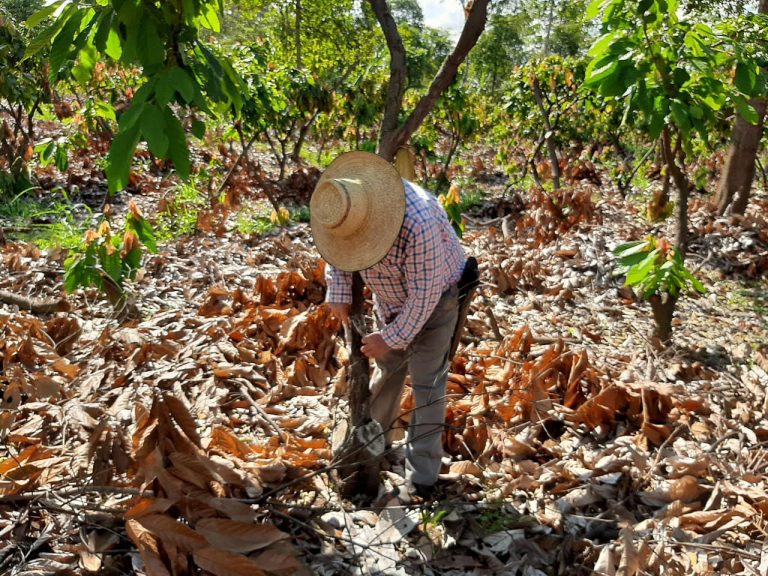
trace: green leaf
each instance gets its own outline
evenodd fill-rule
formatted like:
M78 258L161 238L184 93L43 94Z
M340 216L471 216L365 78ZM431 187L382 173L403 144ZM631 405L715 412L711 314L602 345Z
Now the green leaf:
M219 18L213 3L207 2L203 4L203 12L201 16L201 19L205 27L217 33L221 31Z
M673 70L672 77L675 85L679 90L690 78L690 74L683 68L678 67Z
M760 119L758 114L754 107L742 96L734 97L734 104L740 116L751 124L756 125L759 123Z
M696 291L702 294L706 293L706 288L690 271L685 268L681 271L684 278L688 280Z
M100 100L95 103L95 113L97 116L116 123L116 115L114 107L109 103L105 101Z
M136 218L132 216L126 223L126 228L133 230L140 241L147 249L150 253L157 253L157 245L154 230L149 222L143 218Z
M607 3L612 0L592 0L588 6L586 12L586 19L590 20L597 16L603 7Z
M172 83L177 91L187 103L191 103L194 99L195 95L195 86L187 71L179 67L173 67L168 72L168 81Z
M123 283L122 271L123 263L119 251L116 250L110 254L106 251L106 247L103 247L104 252L101 261L101 265L105 273L112 278L117 285L122 287Z
M606 48L612 44L616 35L616 31L612 31L605 34L599 38L593 43L588 52L588 56L592 57L596 57L600 55L605 52Z
M585 73L585 85L591 85L600 84L606 78L616 73L618 66L618 62L613 54L609 54L599 58L595 59L590 62Z
M196 119L192 121L191 130L194 136L199 139L203 139L205 135L206 127L205 123Z
M617 256L622 257L639 252L644 252L649 244L647 240L639 240L637 241L633 241L619 245L613 250L613 254Z
M632 268L627 275L626 284L630 286L636 285L643 281L649 274L653 268L659 253L658 249L654 249L635 267Z
M107 157L107 170L109 193L113 194L125 188L129 181L129 175L134 151L139 140L140 128L135 125L127 129L122 128L114 138Z
M189 152L187 144L185 132L181 123L173 113L171 109L166 107L164 110L166 128L169 141L168 155L173 162L179 175L183 179L187 179L190 172L190 167Z
M40 163L43 167L47 166L50 162L56 147L54 142L50 139L45 139L37 144L35 147L35 151L40 155Z
M145 24L141 20L145 13L141 6L141 0L124 0L117 10L117 19L129 29L135 26L142 26Z
M165 130L165 116L162 110L153 104L146 104L141 115L141 131L152 153L161 158L166 158L169 146L169 140Z
M724 106L725 99L722 95L718 94L712 94L710 93L700 97L700 101L714 111L718 111Z
M84 271L84 258L82 254L77 254L69 257L65 262L65 272L63 282L65 291L70 294L77 290L78 287L86 285L84 281L85 276Z
M39 10L27 19L25 23L28 29L32 29L41 23L58 10L60 5L62 4L62 0L59 0Z
M670 110L675 123L684 133L688 133L691 128L691 124L687 110L684 104L677 100L672 100L670 103Z
M643 16L653 4L653 0L639 0L637 8L637 13L639 16Z
M108 39L114 13L110 11L102 11L99 17L96 31L93 38L93 44L101 53L105 52L107 40Z
M747 95L752 95L757 79L757 75L754 66L750 66L743 62L739 62L736 67L734 80L734 84L738 90Z
M63 146L59 145L56 149L54 160L55 165L58 170L63 173L68 169L69 165L69 161L67 149Z
M105 53L111 58L116 61L121 59L123 51L122 46L122 42L118 33L114 28L110 28L106 44Z
M56 37L52 45L49 59L50 63L50 74L51 78L57 78L60 69L70 53L75 34L77 33L81 24L84 14L83 12L78 11L69 19Z
M697 279L691 275L689 279L692 285L696 291L702 294L706 293L707 291L706 287Z
M633 63L626 61L621 61L615 73L603 79L600 85L599 92L606 97L615 97L625 95L628 86L633 85L637 75L637 71Z
M666 125L665 115L655 110L649 115L649 126L648 130L650 139L655 141L660 135Z
M81 83L86 84L91 79L94 66L98 59L98 55L94 46L89 44L79 52L79 63L72 70L73 76Z
M158 32L156 23L154 21L145 19L140 26L137 41L137 50L139 59L141 63L145 68L145 72L151 73L159 67L165 60L165 45Z
M641 295L643 300L648 300L657 293L659 285L659 278L655 276L648 279L650 280L643 286Z
M123 265L123 273L131 279L135 279L137 273L141 266L142 255L142 251L138 246L129 252L125 257L122 263Z
M76 5L69 5L49 27L41 31L34 39L30 41L25 50L25 59L30 57L37 53L41 50L50 46L53 39L60 31L67 22L77 11Z
M625 256L624 256L619 260L619 264L627 269L627 270L643 261L647 256L647 252L643 251Z
M119 123L120 130L123 131L130 129L135 126L143 114L145 102L137 103L135 97L134 100L126 112L124 112L120 118Z

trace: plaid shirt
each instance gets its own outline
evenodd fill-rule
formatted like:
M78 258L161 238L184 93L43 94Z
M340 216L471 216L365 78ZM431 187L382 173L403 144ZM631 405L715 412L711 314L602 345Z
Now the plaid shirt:
M392 247L383 259L371 267L361 272L364 281L373 293L378 317L385 325L381 333L386 344L392 349L405 349L421 330L434 309L443 292L460 279L465 261L465 257L457 236L451 226L445 212L433 195L416 185L404 180L406 201L405 217L399 234ZM326 301L330 303L352 303L352 273L340 271L328 265L326 269L327 290Z

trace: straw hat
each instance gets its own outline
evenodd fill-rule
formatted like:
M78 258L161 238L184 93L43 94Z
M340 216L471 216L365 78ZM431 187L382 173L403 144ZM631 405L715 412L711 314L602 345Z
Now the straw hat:
M373 266L385 256L397 238L405 216L405 192L402 180L395 167L379 156L371 153L355 151L342 154L331 163L320 178L313 192L310 202L310 223L315 245L325 260L335 268L345 271L359 271Z

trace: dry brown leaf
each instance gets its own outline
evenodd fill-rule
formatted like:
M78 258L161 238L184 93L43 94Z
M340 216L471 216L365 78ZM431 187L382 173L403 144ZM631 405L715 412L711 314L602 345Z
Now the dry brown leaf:
M174 519L169 516L162 514L148 514L135 519L138 522L162 541L167 541L172 543L185 551L192 551L196 549L207 545L206 539L191 528Z
M197 432L197 425L195 420L190 413L183 401L171 394L163 394L163 401L169 410L170 414L182 430L189 440L191 440L196 446L200 447L200 438Z
M30 384L32 388L30 392L30 398L36 399L51 398L57 399L61 397L61 385L53 377L40 373L32 374L32 381Z
M290 536L269 524L249 524L226 519L208 518L198 521L195 527L196 531L203 535L213 547L224 549L232 552L247 553L266 547Z
M593 573L599 576L616 576L616 561L614 548L612 544L606 544L601 551L593 570Z
M72 364L64 358L58 358L53 364L52 363L50 367L64 376L66 376L69 380L73 380L79 373L81 369L77 366Z
M627 526L621 530L621 539L623 544L623 548L618 569L617 576L635 576L641 568L640 557L634 543L634 533L631 527Z
M666 494L670 500L679 500L683 502L690 502L699 498L704 490L699 484L698 479L691 475L686 475L672 482L667 489Z
M231 498L221 498L211 497L209 498L203 498L203 501L212 508L226 515L233 520L245 523L252 523L255 518L255 512L249 505Z
M95 531L91 531L87 535L84 545L84 549L80 550L80 564L86 571L93 572L98 572L101 568L103 560L103 553L112 548L121 538L115 533L102 533Z
M286 541L280 541L257 555L253 560L264 570L275 575L284 574L292 574L302 568L302 563L298 560L299 553L295 546Z
M169 499L145 497L139 497L128 511L125 512L125 519L135 519L145 515L160 513L166 512L174 503L174 501Z
M258 563L244 556L228 551L210 547L206 547L193 551L193 558L196 563L201 568L217 576L267 576Z
M7 385L3 391L2 408L6 410L16 410L21 403L22 389L20 385L16 383Z
M126 522L126 530L127 534L137 548L144 563L148 576L172 576L160 558L157 540L155 536L135 519L128 519Z
M478 477L482 477L482 469L476 463L469 461L459 461L451 464L449 470L453 474L468 475Z

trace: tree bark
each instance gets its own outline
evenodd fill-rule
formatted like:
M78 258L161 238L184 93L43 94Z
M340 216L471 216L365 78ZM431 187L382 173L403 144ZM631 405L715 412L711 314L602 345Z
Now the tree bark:
M370 365L368 359L360 351L366 330L365 325L364 300L363 291L364 285L360 273L356 272L353 276L352 290L353 298L350 308L350 333L349 344L354 354L358 355L355 362L350 366L350 411L351 423L355 426L363 424L369 417L370 390L369 385L369 373Z
M338 471L342 494L349 497L359 495L373 497L377 493L381 458L385 448L384 434L379 423L370 418L370 365L368 359L360 351L365 333L365 320L362 276L356 272L353 276L352 290L353 298L350 309L347 335L350 357L349 380L349 418L341 432L342 440L340 446L334 446L334 461L339 464Z
M398 31L396 23L386 0L368 0L371 6L385 37L390 55L390 74L385 101L384 115L382 120L378 146L380 155L387 159L392 161L399 145L394 143L398 130L399 114L402 107L402 101L405 91L407 79L407 68L405 47ZM388 155L382 152L386 150L391 153Z
M760 119L757 125L752 124L739 115L736 119L718 190L717 201L717 215L724 215L729 207L734 214L744 214L747 206L756 171L756 160L762 134L766 109L766 101L762 99L753 99L749 102L754 106Z
M664 159L668 172L678 191L677 223L675 244L684 260L687 248L688 234L688 209L689 187L684 165L678 166L677 159L682 153L682 141L680 137L673 149L671 134L669 128L665 128L662 133L662 146Z
M406 143L410 137L419 127L427 116L433 109L439 97L455 78L458 69L478 40L486 25L489 0L475 0L468 12L462 32L452 53L446 58L425 95L420 99L415 108L402 125L398 125L407 76L407 72L404 46L391 13L385 0L369 0L375 14L385 36L390 53L390 78L378 146L378 154L389 161L393 160L398 148Z
M724 215L730 206L732 214L744 214L747 206L756 171L756 161L764 124L764 120L766 112L766 98L751 99L750 103L757 111L759 122L755 125L751 124L741 116L737 115L718 190L717 201L717 215ZM762 14L768 14L768 0L761 0L757 11ZM763 68L762 73L768 75L768 69Z
M557 147L554 141L554 129L550 120L549 111L544 104L544 99L538 78L534 78L532 84L532 88L534 96L542 116L546 132L545 135L545 140L551 165L554 189L559 190L561 186L560 181L560 172Z
M660 344L665 345L669 343L673 331L672 324L673 316L676 304L677 298L667 294L664 302L661 296L657 295L651 296L650 303L652 309L655 325L653 336L658 339Z
M303 68L302 57L301 27L302 25L302 9L301 0L295 0L295 28L296 58L296 68L299 70Z

